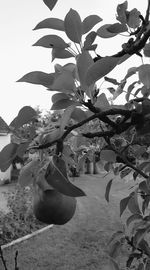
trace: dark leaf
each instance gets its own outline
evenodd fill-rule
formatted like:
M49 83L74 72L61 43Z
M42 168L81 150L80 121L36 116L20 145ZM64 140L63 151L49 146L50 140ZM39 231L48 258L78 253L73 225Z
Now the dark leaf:
M133 9L127 13L127 25L130 27L135 29L136 28L140 26L141 21L140 17L141 13L135 8Z
M9 167L12 163L13 159L16 157L16 153L18 148L18 144L12 143L7 144L1 151L0 154L0 170L3 172L5 172Z
M122 215L126 208L130 199L130 196L129 196L125 198L120 201L120 217Z
M133 192L135 193L130 197L130 199L128 203L128 209L129 209L131 213L136 214L141 214L141 213L138 202L137 196L137 192Z
M109 38L113 37L117 35L116 33L112 33L106 29L112 25L110 24L106 24L102 26L97 30L97 35L102 38Z
M75 108L71 115L71 118L78 122L85 120L87 117L85 111L83 111L83 110L79 108Z
M142 220L142 215L138 214L134 214L130 216L126 221L127 226L128 226L133 222L138 220Z
M83 21L82 24L83 34L84 34L88 32L98 23L102 21L102 19L97 15L91 15L87 16Z
M108 27L107 28L107 29L109 32L118 34L123 32L128 31L128 29L126 25L125 24L115 23L113 24Z
M29 83L42 85L46 87L50 87L50 84L51 86L54 80L55 74L53 73L46 73L39 71L32 71L34 72L30 72L26 74L16 82L25 82Z
M20 127L32 121L37 117L37 113L36 112L32 107L28 106L24 106L19 112L17 117L10 123L10 127L13 127L15 129Z
M71 183L68 178L67 173L65 162L63 159L55 155L56 156L53 156L52 160L48 165L45 177L48 183L49 184L55 189L61 193L68 196L75 197L85 196L85 193L80 189L76 186Z
M127 91L127 93L125 97L127 102L129 101L131 93L132 93L132 91L134 88L137 82L138 84L138 81L137 81L136 81L132 83L128 86Z
M70 52L64 49L54 48L52 50L52 61L56 58L60 59L64 59L74 57L74 55Z
M133 239L133 243L136 248L143 239L150 229L150 226L145 227L147 228L138 229L138 230L134 236Z
M21 158L23 158L24 155L28 147L30 142L26 142L24 143L20 143L22 144L18 145L18 147L16 155Z
M56 35L48 35L44 36L37 41L37 42L32 45L35 46L39 46L47 48L55 48L64 49L68 47L69 46L60 36Z
M64 31L64 21L60 19L56 18L48 18L44 20L37 24L33 30L36 30L45 28L57 30Z
M107 56L97 61L92 65L89 67L87 71L85 80L86 80L87 85L90 85L94 83L105 76L106 75L115 68L116 64L117 65L120 58L108 56Z
M86 50L88 50L89 46L91 46L93 43L97 35L97 33L93 31L91 32L87 35L85 40L84 43L83 49Z
M105 194L105 198L108 203L109 201L109 196L112 183L113 179L109 180L109 182L107 184Z
M115 79L105 76L104 78L106 81L111 83L115 85L119 85L120 83Z
M53 9L56 4L58 0L43 0L43 1L47 7L51 10Z
M68 99L62 99L56 102L52 105L51 110L58 110L65 109L70 106L73 105L77 104L76 103L75 101Z
M76 10L72 9L70 9L70 10L67 14L64 20L64 25L66 34L70 40L76 43L79 43L80 45L82 34L82 24L80 16Z
M69 99L69 95L68 95L64 93L57 93L53 95L51 99L52 103L55 103L61 100L65 99Z
M117 14L116 19L122 23L123 24L125 24L127 21L126 10L127 12L128 2L126 1L124 2L123 3L118 5L117 8Z

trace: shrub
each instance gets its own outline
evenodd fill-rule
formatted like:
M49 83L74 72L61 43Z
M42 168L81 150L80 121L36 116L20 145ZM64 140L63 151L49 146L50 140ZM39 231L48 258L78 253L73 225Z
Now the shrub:
M17 186L15 191L7 193L6 195L8 200L7 204L9 211L5 213L1 211L0 214L0 245L2 245L24 236L27 234L31 233L44 226L43 223L39 222L35 217L33 213L32 206L32 188L21 188Z

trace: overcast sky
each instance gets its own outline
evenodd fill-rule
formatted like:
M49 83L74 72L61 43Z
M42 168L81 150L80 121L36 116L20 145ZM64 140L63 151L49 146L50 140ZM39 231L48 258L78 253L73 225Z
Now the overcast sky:
M125 1L117 0L95 0L91 1L83 0L59 0L54 9L50 12L42 0L27 0L23 1L17 0L6 0L4 1L0 1L0 32L1 36L0 40L0 87L1 91L0 102L0 116L9 124L23 106L28 105L34 107L38 105L43 109L49 109L51 106L51 92L46 91L44 87L25 83L17 83L16 81L28 72L37 70L45 72L53 72L53 65L57 63L63 63L57 59L51 64L51 58L50 49L46 49L41 47L32 47L32 45L40 38L45 35L53 33L53 30L48 30L46 29L33 31L32 29L41 21L47 18L54 17L63 19L70 8L72 8L78 11L82 19L91 14L97 14L104 20L96 26L97 30L103 23L111 23L115 22L115 12L117 4ZM96 40L100 43L96 52L102 55L110 55L121 49L122 36L109 39L103 40L99 38ZM125 64L124 64L122 69L114 70L113 75L118 78L122 76L125 71L130 67L129 65L135 66L141 63L137 58L133 57ZM129 10L135 7L139 9L143 15L145 15L144 11L148 0L128 0ZM64 36L65 41L68 42L67 36ZM58 31L58 35L63 34ZM72 60L68 59L70 63Z

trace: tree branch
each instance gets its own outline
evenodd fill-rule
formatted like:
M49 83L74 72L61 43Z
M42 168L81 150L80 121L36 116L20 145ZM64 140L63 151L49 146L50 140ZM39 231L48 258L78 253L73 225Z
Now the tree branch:
M3 252L1 246L0 247L0 256L5 270L8 270L5 259L4 260Z
M52 145L56 144L60 141L62 142L68 135L72 130L76 129L93 120L97 118L100 119L105 122L104 120L106 116L111 115L118 115L127 116L129 117L133 114L131 113L135 110L130 111L123 109L113 108L111 109L97 113L96 113L84 120L72 126L67 128L67 129L62 136L62 137L51 142L44 144L33 146L27 150L34 149L45 149L52 146ZM119 134L124 131L130 126L131 126L131 123L124 123L124 126L121 132L121 128L118 124L117 127L117 129L115 129L115 133L116 131L118 135Z
M132 169L142 176L146 179L147 179L150 177L147 175L142 171L138 168L134 166L131 162L129 162L125 156L114 148L110 142L110 139L109 138L105 138L105 140L110 147L112 151L113 150L117 155L118 156L123 160L124 164L125 164Z

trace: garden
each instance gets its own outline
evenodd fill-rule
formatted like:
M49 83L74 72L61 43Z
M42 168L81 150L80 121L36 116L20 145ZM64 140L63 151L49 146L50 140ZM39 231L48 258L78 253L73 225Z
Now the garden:
M149 21L150 7L150 0L148 0L144 15L136 7L130 10L127 1L117 5L114 23L105 24L99 15L89 15L82 20L79 13L71 7L63 20L55 17L44 19L35 26L34 31L48 29L51 33L40 38L32 46L46 48L51 52L51 64L54 72L33 71L24 75L16 82L42 85L51 95L52 105L50 111L43 116L39 110L30 106L25 106L21 108L17 115L7 127L8 131L13 135L13 140L0 151L0 169L4 173L11 164L16 164L20 159L21 167L13 191L6 193L8 213L0 212L0 251L1 265L5 270L46 269L74 270L78 269L125 270L150 270L150 215L149 211L150 195L150 68L149 60L150 54L150 25ZM119 35L123 38L119 52L114 51L113 55L101 55L97 48L101 38L109 41ZM129 67L123 78L117 79L111 76L112 72L121 66L135 55L140 60L140 65ZM59 0L42 0L51 13L59 5ZM27 241L16 242L11 246L11 241L16 240L25 236ZM116 102L120 96L125 102ZM60 59L65 61L64 66L59 63ZM26 237L30 233L32 237Z

